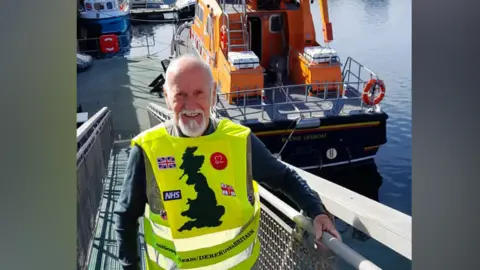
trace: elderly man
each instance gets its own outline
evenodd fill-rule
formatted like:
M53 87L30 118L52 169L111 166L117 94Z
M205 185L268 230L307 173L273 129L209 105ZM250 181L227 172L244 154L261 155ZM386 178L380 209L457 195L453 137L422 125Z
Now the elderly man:
M261 247L257 236L260 222L260 206L257 183L264 184L273 189L282 191L314 220L317 239L326 231L339 238L339 236L319 199L299 175L273 157L263 144L248 128L226 119L214 119L211 111L216 102L213 86L213 78L209 66L195 56L183 56L173 61L166 72L165 93L167 106L173 111L173 119L143 132L133 139L123 187L115 212L117 237L119 248L119 258L124 269L138 269L137 220L143 216L144 234L146 250L146 262L148 269L255 269Z

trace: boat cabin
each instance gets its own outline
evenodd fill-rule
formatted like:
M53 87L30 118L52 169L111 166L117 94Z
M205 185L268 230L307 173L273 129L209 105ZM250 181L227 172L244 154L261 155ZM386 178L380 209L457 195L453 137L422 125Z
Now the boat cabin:
M300 2L285 0L247 0L247 4L228 3L223 0L198 0L190 36L194 49L212 68L219 93L228 93L249 90L248 97L258 97L262 95L261 89L265 87L285 85L311 85L308 90L312 94L321 91L330 91L343 93L342 76L340 61L335 51L327 46L321 46L317 41L309 1L301 0ZM331 25L328 21L328 12L324 11L324 24L325 42L332 40ZM326 11L326 0L321 0L321 5ZM231 94L230 103L236 98L235 94Z
M114 18L127 16L129 15L130 5L128 0L79 0L80 12L80 18L85 19L114 19Z

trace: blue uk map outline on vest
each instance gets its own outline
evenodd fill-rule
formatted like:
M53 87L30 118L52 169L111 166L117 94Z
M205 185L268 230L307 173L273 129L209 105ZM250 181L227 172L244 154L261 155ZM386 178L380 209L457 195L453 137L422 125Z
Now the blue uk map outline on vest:
M187 198L188 209L182 212L181 215L190 219L178 229L179 233L185 230L190 230L194 228L217 227L222 224L221 218L225 213L225 207L218 204L215 192L209 187L206 177L200 171L206 158L202 155L195 155L194 152L199 148L195 146L193 147L187 147L182 157L183 161L179 169L184 171L182 175L179 179L180 181L185 176L187 176L186 185L194 185L194 189L198 196L194 199Z

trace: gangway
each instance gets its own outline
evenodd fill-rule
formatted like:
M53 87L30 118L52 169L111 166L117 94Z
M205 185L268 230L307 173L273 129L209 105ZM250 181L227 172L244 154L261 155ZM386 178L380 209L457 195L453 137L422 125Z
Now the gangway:
M129 151L129 140L115 140L111 111L105 106L77 129L77 269L121 269L117 256L117 246L114 229L113 212L120 193ZM337 269L337 260L343 260L357 269L381 269L337 239L326 233L321 242L331 249L325 253L314 248L312 221L260 186L261 206L261 225L259 236L261 242L260 267L267 270L288 269ZM297 168L291 167L305 178L312 188L316 190L331 213L338 218L362 231L411 261L411 217L394 210ZM149 120L152 127L167 118L170 114L164 108L151 103L148 107ZM143 244L142 219L139 219L139 246L142 250L139 254L143 254ZM144 258L141 257L142 269L144 269ZM362 226L358 226L358 220Z

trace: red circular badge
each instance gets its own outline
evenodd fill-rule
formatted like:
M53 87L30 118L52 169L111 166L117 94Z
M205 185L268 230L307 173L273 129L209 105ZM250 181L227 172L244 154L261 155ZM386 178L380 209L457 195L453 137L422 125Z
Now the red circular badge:
M210 158L210 161L213 167L218 170L222 170L226 168L228 164L228 162L227 157L223 154L219 152L216 152L212 154Z

